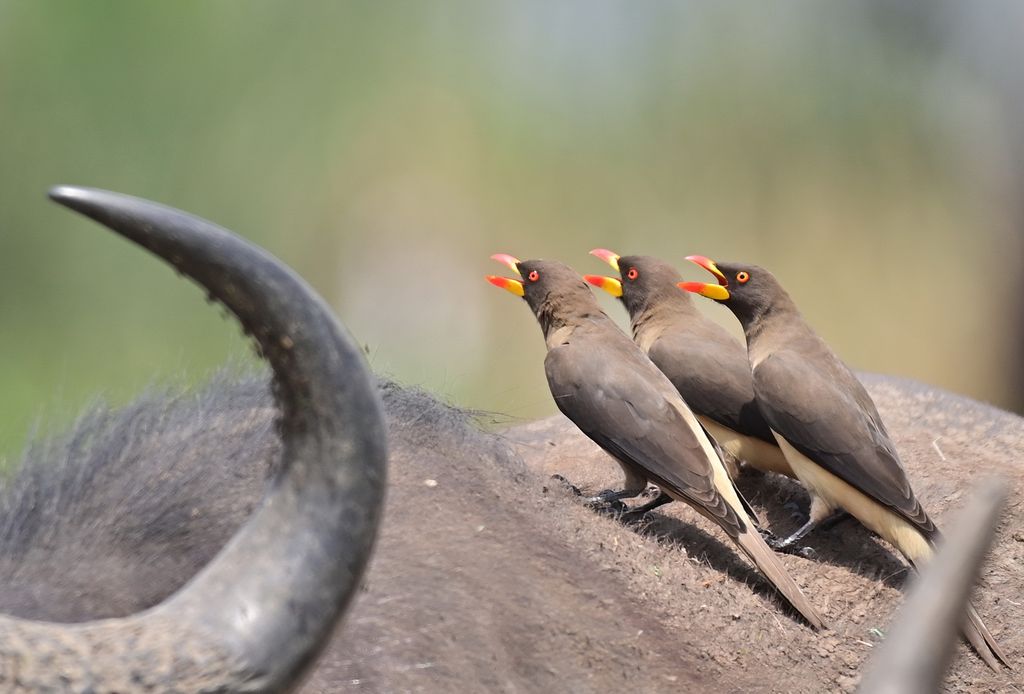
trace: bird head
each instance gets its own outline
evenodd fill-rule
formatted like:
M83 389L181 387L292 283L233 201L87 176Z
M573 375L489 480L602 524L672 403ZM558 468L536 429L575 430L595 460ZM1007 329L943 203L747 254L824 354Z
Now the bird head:
M661 300L678 298L679 294L675 287L681 278L678 272L669 264L649 256L619 256L608 249L593 249L590 254L603 260L620 273L619 278L585 274L584 278L591 284L603 289L613 296L620 298L632 317L637 315Z
M505 265L518 275L518 279L491 275L485 277L490 283L523 298L534 312L546 332L553 323L564 323L574 315L585 314L600 310L593 295L588 286L571 267L556 261L534 260L521 261L507 254L494 254L491 258Z
M765 269L755 265L739 263L718 263L704 256L692 255L686 259L702 267L715 276L718 283L686 282L678 282L678 288L710 298L729 307L744 325L763 314L774 302L781 290L776 279Z

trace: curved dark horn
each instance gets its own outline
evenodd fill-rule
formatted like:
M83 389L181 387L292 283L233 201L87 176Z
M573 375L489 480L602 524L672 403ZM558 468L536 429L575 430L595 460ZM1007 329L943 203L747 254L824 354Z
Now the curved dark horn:
M274 372L276 398L282 413L283 466L263 505L211 563L178 592L156 607L127 618L63 625L0 617L0 689L99 691L277 691L293 685L314 660L358 584L374 540L385 483L385 435L378 394L359 351L315 293L289 269L263 251L207 221L147 201L100 190L61 186L50 191L50 198L105 225L171 263L228 307L256 340Z
M953 654L969 597L986 554L993 540L1000 511L1007 495L1006 480L988 479L973 496L967 508L961 512L942 548L919 576L895 618L884 643L872 658L858 690L862 694L923 694L940 691L944 675Z

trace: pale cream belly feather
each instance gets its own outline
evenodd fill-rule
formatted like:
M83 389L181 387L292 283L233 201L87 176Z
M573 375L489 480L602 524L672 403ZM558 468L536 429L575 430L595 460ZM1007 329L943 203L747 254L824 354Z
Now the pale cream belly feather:
M775 431L773 432L795 475L811 493L833 509L844 509L860 521L865 526L893 545L911 561L923 563L934 553L923 533L897 514L853 487L806 457Z
M792 477L796 477L789 463L781 449L758 438L741 434L710 419L701 415L696 415L699 420L723 449L738 459L746 462L758 470L777 473Z
M713 483L715 488L731 508L739 514L744 520L748 520L733 484L732 480L720 459L711 442L702 430L697 417L680 398L677 402L670 402L680 413L697 438L706 457L710 462L713 474Z

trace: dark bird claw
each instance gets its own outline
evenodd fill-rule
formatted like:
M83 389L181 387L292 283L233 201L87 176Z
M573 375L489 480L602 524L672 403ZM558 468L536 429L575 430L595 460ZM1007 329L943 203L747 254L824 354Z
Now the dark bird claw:
M619 514L623 514L629 511L629 506L617 499L606 500L599 495L587 498L585 505L594 510L604 513Z
M812 558L817 552L811 547L797 545L792 542L787 542L781 539L771 531L761 527L757 527L758 531L770 548L779 553L791 554L807 558Z
M771 539L765 538L766 542L774 551L785 554L789 554L806 558L811 558L816 554L816 550L810 547L796 544L792 542L781 541L775 536Z
M598 493L598 494L591 498L591 501L606 504L611 504L619 500L622 494L610 489L605 489Z

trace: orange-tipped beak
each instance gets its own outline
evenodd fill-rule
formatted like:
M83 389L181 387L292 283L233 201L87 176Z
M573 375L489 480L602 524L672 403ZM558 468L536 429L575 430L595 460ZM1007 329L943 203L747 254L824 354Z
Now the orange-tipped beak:
M677 284L679 288L689 292L696 293L715 300L722 301L729 299L730 295L727 288L719 284L712 284L697 282L681 282Z
M696 255L691 255L686 257L686 260L693 262L716 276L720 285L727 286L728 282L725 276L718 268L714 261L704 256Z
M710 284L698 282L680 282L677 286L683 290L698 294L719 301L730 299L730 294L727 288L728 282L725 276L719 269L714 261L704 256L696 255L686 256L686 259L702 267L714 275L718 279L719 284Z
M520 297L525 295L523 283L519 280L497 276L487 275L486 278L490 283ZM502 253L491 255L492 259L508 267L519 276L521 276L518 266L519 260L511 255Z
M518 296L523 297L525 293L523 284L518 280L497 276L489 275L485 278L492 284Z
M604 290L613 296L618 298L622 296L622 285L619 279L597 275L584 275L584 279L589 283Z
M492 259L509 267L512 271L521 276L517 266L520 261L516 258L508 254L499 253L490 256Z
M602 248L597 248L590 251L589 253L605 262L618 272L619 270L618 260L620 256L612 251Z

